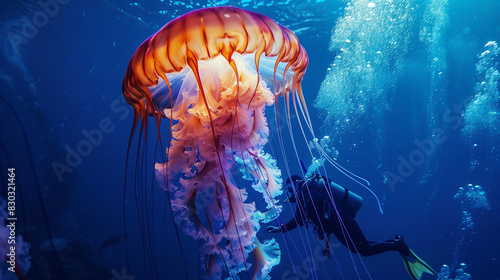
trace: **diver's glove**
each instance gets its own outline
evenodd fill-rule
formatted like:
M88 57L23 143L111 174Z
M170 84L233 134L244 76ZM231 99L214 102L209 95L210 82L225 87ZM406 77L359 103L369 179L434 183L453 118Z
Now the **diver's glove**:
M280 227L270 226L267 227L267 232L270 233L276 233L281 231Z

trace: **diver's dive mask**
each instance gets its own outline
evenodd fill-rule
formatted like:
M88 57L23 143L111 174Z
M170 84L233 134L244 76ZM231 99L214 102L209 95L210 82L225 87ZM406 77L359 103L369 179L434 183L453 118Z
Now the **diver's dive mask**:
M283 201L286 202L296 203L296 199L295 195L298 191L302 185L304 181L299 175L292 175L291 177L287 178L284 188L286 192L287 198Z

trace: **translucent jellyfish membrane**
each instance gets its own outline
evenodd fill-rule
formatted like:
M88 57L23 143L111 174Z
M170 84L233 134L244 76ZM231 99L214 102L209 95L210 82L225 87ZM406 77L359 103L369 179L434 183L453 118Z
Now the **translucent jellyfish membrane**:
M478 56L479 60L476 66L476 72L479 80L476 85L474 97L467 106L464 116L464 126L461 133L471 142L475 141L480 137L486 137L491 140L497 140L500 135L500 113L499 102L500 94L498 89L500 76L499 67L499 59L500 49L496 41L490 41L485 46L485 51Z
M332 35L330 49L338 54L329 68L326 77L322 83L315 104L317 108L326 110L327 114L325 125L346 128L358 125L357 119L368 110L380 111L389 105L391 97L389 87L395 83L399 71L403 64L403 57L407 51L411 27L415 16L413 1L377 1L361 0L348 3L343 17L339 18Z

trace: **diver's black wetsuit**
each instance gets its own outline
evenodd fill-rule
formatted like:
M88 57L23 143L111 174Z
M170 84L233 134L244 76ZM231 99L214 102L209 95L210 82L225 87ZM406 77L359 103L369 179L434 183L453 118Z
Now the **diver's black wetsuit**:
M330 195L326 192L324 183L315 179L307 182L307 187L305 183L301 183L297 191L297 201L294 196L290 198L290 202L298 202L294 219L279 227L282 232L290 231L298 226L304 226L304 218L314 226L314 230L322 237L326 233L329 239L330 234L333 233L341 243L354 253L359 253L363 256L370 256L389 251L397 251L405 255L409 253L408 246L404 243L402 239L393 239L385 241L368 241L362 231L355 219L356 212L349 209L348 205L343 205L343 201L334 196L335 205L331 202ZM335 211L335 206L339 214ZM328 182L326 178L323 179Z

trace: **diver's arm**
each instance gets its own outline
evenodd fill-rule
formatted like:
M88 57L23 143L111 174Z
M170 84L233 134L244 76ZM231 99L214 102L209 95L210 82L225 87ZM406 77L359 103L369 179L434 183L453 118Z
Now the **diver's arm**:
M295 218L291 220L284 225L280 225L280 229L282 233L295 229L297 226L297 222Z
M284 225L280 225L280 229L282 232L286 232L295 229L298 225L303 226L303 221L301 212L299 207L297 205L294 218L288 222Z
M291 230L295 229L297 226L297 222L296 218L295 218L291 220L284 225L282 224L281 223L278 229L278 227L270 226L267 229L267 231L271 233L280 232L284 233Z
M299 208L297 207L294 218L285 224L280 224L279 227L271 226L270 225L267 229L268 232L273 233L280 232L284 233L291 230L295 229L298 225L298 224L303 225L302 219L299 210Z

